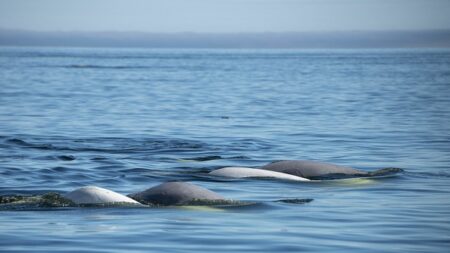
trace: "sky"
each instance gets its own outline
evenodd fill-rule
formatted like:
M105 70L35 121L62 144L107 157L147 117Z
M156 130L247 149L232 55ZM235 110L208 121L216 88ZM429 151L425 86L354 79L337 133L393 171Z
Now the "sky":
M340 31L408 30L427 30L450 29L450 0L158 0L78 0L74 1L52 0L0 0L0 29L19 29L39 31L122 31L168 33L186 32L209 33L309 32Z

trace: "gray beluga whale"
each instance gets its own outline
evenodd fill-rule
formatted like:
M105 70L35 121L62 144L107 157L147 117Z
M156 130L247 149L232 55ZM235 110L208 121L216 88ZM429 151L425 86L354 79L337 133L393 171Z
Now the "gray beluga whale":
M354 177L361 177L382 176L392 174L403 171L402 169L396 168L387 168L374 171L370 172L360 170L349 167L314 161L300 160L288 160L284 161L280 161L271 163L264 166L260 167L260 169L279 172L306 178L311 179L334 179Z
M209 202L226 201L226 199L220 195L216 193L205 188L194 185L189 183L183 182L166 182L138 193L130 194L128 196L144 204L157 205L187 205L198 202Z
M116 192L103 188L95 186L86 186L77 189L68 193L64 195L64 198L71 200L73 203L81 205L84 204L114 204L123 203L140 205L140 203L126 196Z
M309 179L302 177L285 173L274 171L259 169L243 167L226 167L209 172L209 174L216 176L220 176L234 178L256 178L260 177L265 178L272 178L285 180L300 181L310 181Z

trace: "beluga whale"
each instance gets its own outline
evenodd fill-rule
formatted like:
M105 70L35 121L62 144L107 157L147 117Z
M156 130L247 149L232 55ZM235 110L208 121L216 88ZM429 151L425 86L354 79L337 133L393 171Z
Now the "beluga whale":
M373 171L366 171L360 170L350 167L315 161L303 160L286 160L282 161L273 162L258 168L238 167L227 167L211 171L209 174L217 176L236 178L258 178L258 177L279 179L286 180L301 181L320 180L339 179L365 177L376 177L393 175L404 170L397 168L386 168Z
M304 160L287 160L283 161L279 161L267 164L259 169L279 172L315 180L334 179L338 179L360 177L368 177L385 176L395 174L404 170L397 168L386 168L373 171L364 171L349 167L314 161Z
M167 206L176 206L184 209L214 211L221 211L225 208L232 208L256 205L260 202L234 200L225 198L218 194L205 188L186 182L166 182L150 188L141 192L130 194L127 196L121 194L107 189L95 186L87 186L79 188L65 194L61 194L53 192L46 193L42 195L22 196L18 195L4 196L0 196L0 210L9 210L18 209L23 210L39 208L74 207L137 207L141 208ZM284 199L273 201L294 204L300 204L309 203L313 199L302 199L294 198L292 199Z
M140 205L140 203L135 200L116 192L103 188L95 186L86 186L77 189L66 194L63 197L67 199L78 205L90 205L109 204L113 205L118 204L125 204Z
M128 195L129 197L147 205L161 205L165 206L178 205L213 204L225 204L230 201L218 194L205 188L185 182L166 182L148 189L144 191Z

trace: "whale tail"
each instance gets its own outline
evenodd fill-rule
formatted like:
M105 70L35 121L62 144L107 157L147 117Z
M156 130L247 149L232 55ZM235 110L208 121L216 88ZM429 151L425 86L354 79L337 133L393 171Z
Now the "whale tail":
M369 176L372 177L377 177L388 176L395 175L395 174L403 172L404 170L400 168L388 167L389 168L385 168L379 169L375 171L369 172Z

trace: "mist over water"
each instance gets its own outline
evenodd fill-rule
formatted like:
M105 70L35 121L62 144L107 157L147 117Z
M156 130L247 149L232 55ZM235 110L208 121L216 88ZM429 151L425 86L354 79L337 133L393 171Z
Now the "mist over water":
M248 207L225 209L163 208L53 208L29 211L7 210L0 214L0 252L58 252L62 251L91 252L138 252L142 251L223 252L247 251L264 252L304 251L315 252L446 252L449 246L450 186L450 50L250 50L26 48L1 47L0 54L0 195L30 195L51 192L65 193L83 185L97 185L125 194L140 191L163 182L174 180L187 181L214 191L228 198L261 203ZM248 179L226 179L207 175L214 169L227 166L260 166L275 160L300 159L317 160L369 170L390 167L404 168L405 172L394 177L329 181L311 183ZM315 200L302 204L275 201L293 198Z

